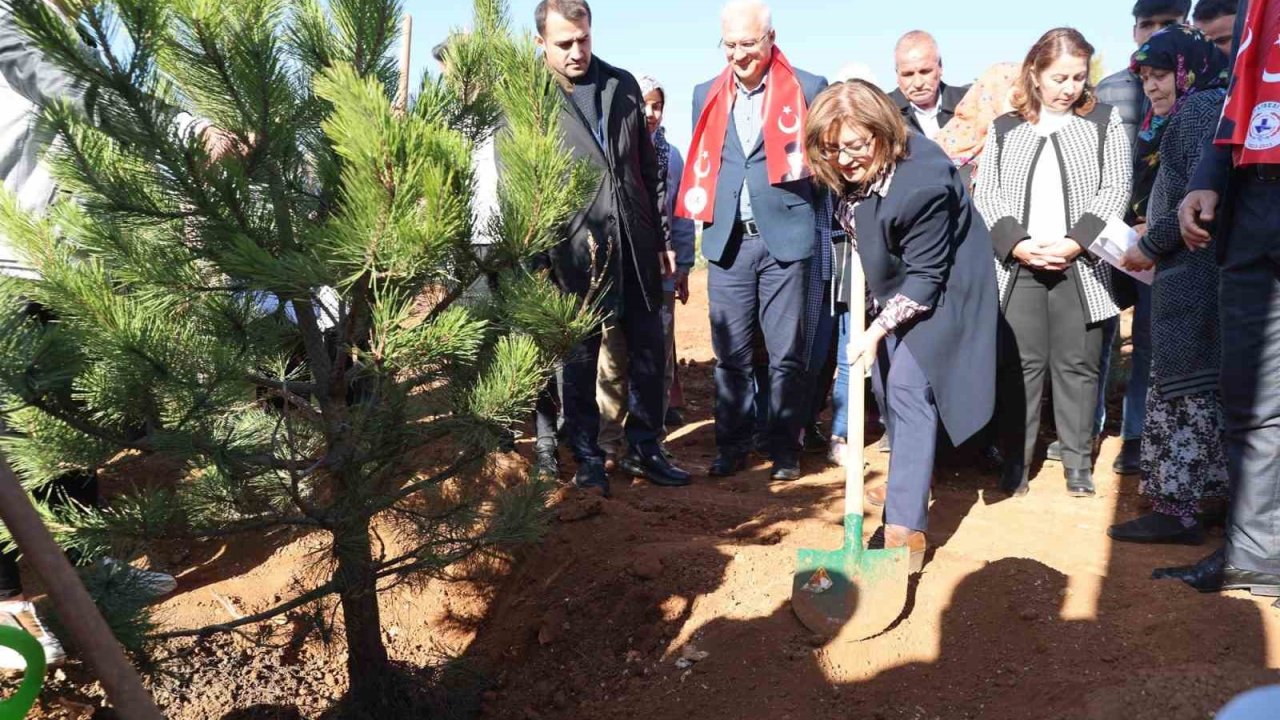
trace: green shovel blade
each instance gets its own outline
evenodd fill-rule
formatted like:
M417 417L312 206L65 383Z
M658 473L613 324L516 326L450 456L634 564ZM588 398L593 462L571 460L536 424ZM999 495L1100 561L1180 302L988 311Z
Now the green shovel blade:
M43 648L37 640L29 634L16 628L0 625L0 646L9 648L20 654L26 662L25 676L17 691L9 698L0 702L0 720L23 720L35 702L42 688L46 666L46 661Z
M853 640L861 640L881 633L896 621L905 607L910 563L909 549L901 548L869 550L864 547L862 538L863 516L850 514L844 518L844 545L836 550L799 549L793 583L792 608L798 618L810 631L827 638L841 637Z

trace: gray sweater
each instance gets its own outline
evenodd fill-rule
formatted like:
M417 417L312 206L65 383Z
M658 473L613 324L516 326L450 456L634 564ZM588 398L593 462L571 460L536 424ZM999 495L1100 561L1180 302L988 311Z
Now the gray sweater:
M1183 244L1177 220L1177 207L1185 194L1205 141L1215 131L1225 97L1221 90L1197 93L1171 118L1160 142L1160 166L1148 205L1148 229L1140 244L1142 251L1156 261L1156 273L1153 285L1152 344L1152 377L1162 396L1170 399L1217 389L1221 348L1218 305L1218 270L1214 253L1209 251L1192 252Z

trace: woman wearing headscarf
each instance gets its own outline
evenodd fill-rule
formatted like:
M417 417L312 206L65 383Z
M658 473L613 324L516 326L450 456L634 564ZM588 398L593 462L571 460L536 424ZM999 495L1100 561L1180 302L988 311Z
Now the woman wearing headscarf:
M1012 111L1012 94L1019 76L1020 68L1017 63L1003 62L990 66L971 87L957 106L954 116L940 131L935 140L951 159L971 185L976 179L979 160L983 150L988 130L995 118Z
M1144 235L1123 259L1126 269L1143 270L1154 267L1152 331L1153 356L1141 453L1142 491L1152 502L1152 512L1109 528L1111 538L1130 542L1200 544L1205 536L1197 516L1201 500L1227 495L1227 463L1223 445L1224 417L1218 389L1220 345L1217 264L1212 252L1192 252L1182 242L1176 213L1206 139L1214 133L1223 106L1228 75L1227 58L1198 30L1176 25L1155 34L1132 56L1131 71L1140 76L1151 107L1137 136L1133 213L1147 219Z
M939 429L957 445L987 425L994 403L997 306L990 237L952 163L931 140L908 130L899 110L886 94L863 80L835 83L816 96L805 125L806 153L815 178L837 198L836 217L846 232L835 252L834 299L840 308L839 372L846 378L875 361L874 383L885 411L892 446L883 524L869 545L910 548L913 570L919 570L925 550L928 503ZM864 303L873 308L874 320L860 339L851 331L850 319L863 313ZM866 277L866 297L854 296L848 278L856 262ZM839 391L832 398L837 419L851 408Z

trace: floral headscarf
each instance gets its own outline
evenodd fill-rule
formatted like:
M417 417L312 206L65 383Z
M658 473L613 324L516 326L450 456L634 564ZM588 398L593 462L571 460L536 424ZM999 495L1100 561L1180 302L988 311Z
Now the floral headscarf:
M1154 110L1149 110L1139 130L1135 150L1135 166L1130 221L1145 218L1149 199L1159 166L1159 150L1161 137L1169 121L1182 108L1189 97L1201 91L1225 92L1229 76L1228 58L1198 30L1187 26L1178 25L1166 28L1154 34L1131 58L1130 71L1137 75L1142 66L1175 72L1176 101L1170 112L1163 116L1154 116Z
M993 120L1004 112L1006 97L1018 78L1020 67L1014 63L998 63L988 68L972 86L957 106L953 117L938 134L935 140L958 166L975 163L983 148L988 130Z
M660 177L666 178L670 161L670 146L665 136L665 129L660 125L652 137L657 155ZM657 79L649 75L643 75L638 78L642 96L656 90L662 93L664 100L666 95L665 90Z

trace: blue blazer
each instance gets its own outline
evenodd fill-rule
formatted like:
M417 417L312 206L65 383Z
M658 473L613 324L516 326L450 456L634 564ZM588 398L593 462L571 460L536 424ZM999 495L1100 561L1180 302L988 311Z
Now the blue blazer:
M897 164L886 197L873 194L854 210L859 256L869 289L881 305L898 293L932 308L930 312L896 331L921 366L932 387L941 420L953 443L958 445L981 430L994 414L998 308L991 236L969 197L964 180L939 146L913 131L908 141L908 157Z
M820 206L820 192L809 179L775 185L769 183L762 132L754 147L747 149L742 148L731 114L723 147L722 162L717 181L713 222L703 227L702 253L710 262L718 262L725 253L738 213L743 180L747 179L754 216L770 254L778 261L789 262L807 259L812 256L815 227L815 209ZM796 69L795 73L804 91L807 103L811 105L816 97L828 84L825 78ZM693 94L693 127L701 115L714 78L697 86ZM696 158L686 158L686 163L696 162Z

